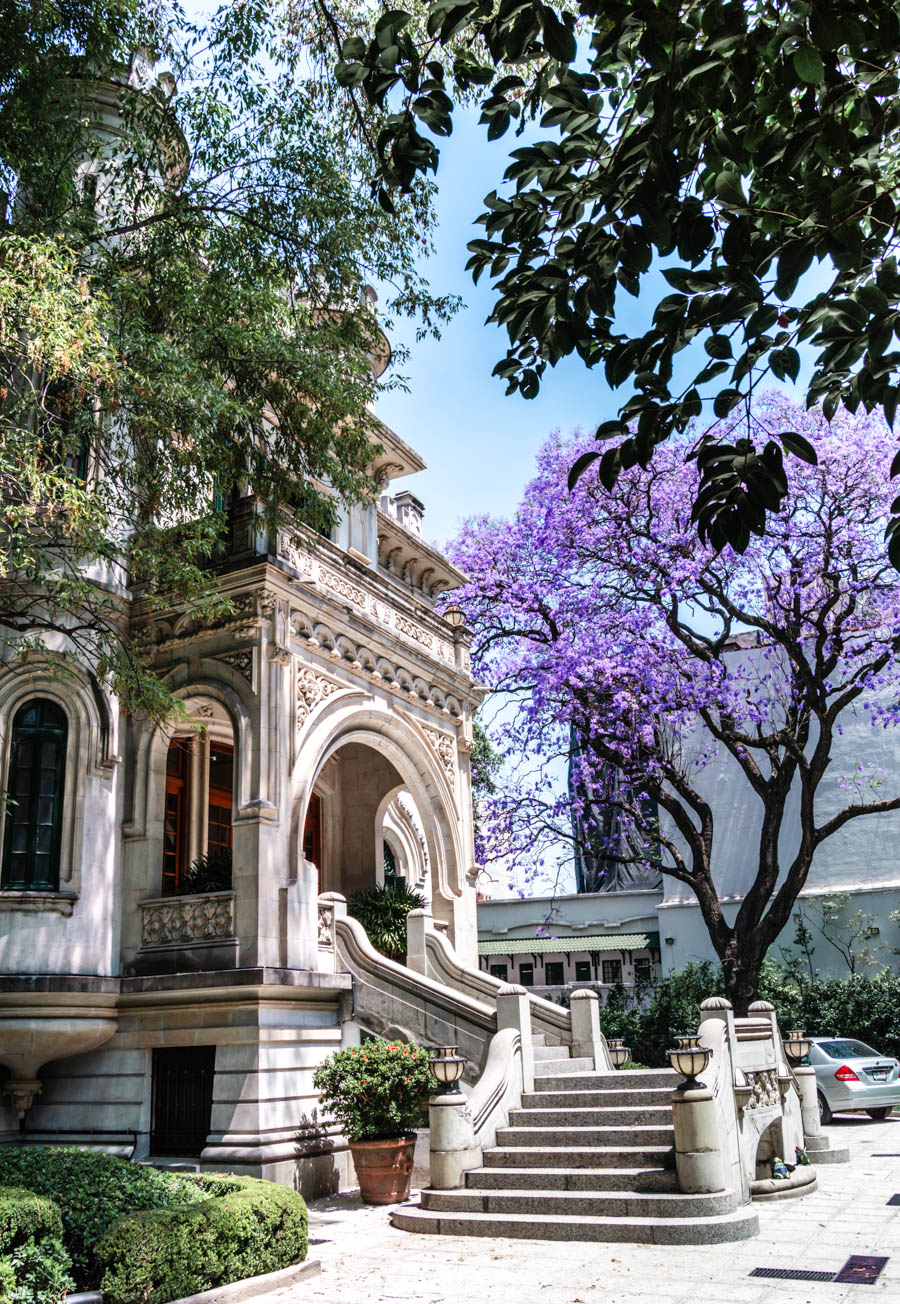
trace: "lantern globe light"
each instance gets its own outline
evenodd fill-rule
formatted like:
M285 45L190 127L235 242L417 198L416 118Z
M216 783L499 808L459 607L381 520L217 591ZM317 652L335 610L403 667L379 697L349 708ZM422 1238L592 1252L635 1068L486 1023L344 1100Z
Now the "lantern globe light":
M712 1055L712 1049L700 1045L698 1034L675 1037L676 1047L666 1052L674 1071L681 1073L684 1079L677 1089L681 1090L702 1088L706 1085L698 1080L698 1075L705 1070Z
M794 1030L788 1032L783 1039L783 1044L786 1054L790 1059L798 1062L803 1060L809 1055L811 1043L804 1030Z
M464 1072L467 1061L465 1057L458 1055L456 1045L433 1047L433 1052L428 1061L430 1070L439 1083L438 1094L456 1091L456 1084L461 1078Z
M443 617L452 627L457 628L463 624L464 620L464 613L461 607L457 603L453 603L443 611Z
M614 1067L618 1069L629 1059L631 1052L631 1048L624 1045L623 1039L619 1038L611 1038L607 1040L610 1057Z

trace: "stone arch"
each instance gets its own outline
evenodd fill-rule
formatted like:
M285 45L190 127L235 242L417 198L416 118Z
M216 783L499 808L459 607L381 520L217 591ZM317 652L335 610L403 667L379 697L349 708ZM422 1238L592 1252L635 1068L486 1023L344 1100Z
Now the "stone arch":
M407 714L369 694L356 691L341 693L323 703L307 723L291 782L291 830L292 864L299 865L304 820L311 794L329 761L351 743L372 749L394 768L397 778L389 787L393 798L404 789L409 792L421 820L431 874L433 893L448 902L461 895L465 887L465 859L454 793L439 760L425 737Z
M29 701L37 698L51 700L63 711L67 722L67 736L60 835L59 882L62 889L81 892L81 857L77 853L84 835L82 812L85 783L89 776L110 777L120 758L115 753L117 738L116 721L109 702L94 678L82 667L67 664L58 670L48 658L30 658L26 668L5 666L0 674L0 791L8 786L10 758L11 724L18 710ZM6 820L0 817L0 856Z

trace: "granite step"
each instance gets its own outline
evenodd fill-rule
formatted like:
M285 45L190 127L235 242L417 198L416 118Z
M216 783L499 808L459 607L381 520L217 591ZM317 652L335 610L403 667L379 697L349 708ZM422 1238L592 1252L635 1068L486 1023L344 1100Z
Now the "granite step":
M674 1146L567 1146L558 1148L541 1145L530 1147L520 1145L511 1147L498 1146L484 1152L483 1159L485 1167L517 1168L596 1168L609 1169L641 1167L674 1168Z
M522 1094L522 1107L527 1109L570 1108L601 1108L605 1107L628 1108L645 1106L671 1108L672 1090L667 1088L650 1088L629 1091L609 1090L580 1090L538 1091Z
M565 1059L569 1059L568 1048L559 1046L547 1046L544 1041L538 1044L533 1038L533 1049L535 1062L548 1060Z
M649 1126L645 1125L573 1127L514 1126L497 1129L495 1144L499 1147L532 1147L563 1148L570 1145L574 1147L611 1147L626 1148L648 1146L664 1146L674 1144L674 1130L670 1114L668 1125Z
M725 1214L696 1218L645 1218L623 1219L560 1214L548 1219L528 1214L476 1213L452 1213L424 1209L416 1205L405 1205L391 1211L391 1224L406 1230L428 1234L536 1239L550 1241L637 1242L657 1244L709 1244L742 1240L759 1233L758 1213L747 1206Z
M525 1167L521 1168L483 1167L469 1171L466 1175L467 1188L485 1190L530 1190L595 1192L614 1191L638 1194L649 1192L678 1192L677 1176L673 1168L656 1167L634 1168L574 1168L562 1167Z
M633 1090L667 1088L671 1094L681 1077L671 1070L629 1071L617 1074L599 1073L589 1068L590 1061L583 1059L573 1059L567 1063L580 1066L561 1073L556 1062L547 1062L535 1067L535 1088L542 1092L584 1090L613 1090L628 1095Z
M728 1190L707 1194L612 1192L586 1192L508 1188L487 1190L469 1189L443 1191L427 1189L420 1192L421 1208L452 1213L474 1213L527 1214L533 1217L564 1215L576 1215L611 1218L642 1218L709 1217L731 1212L737 1205L735 1192Z
M548 1077L558 1078L563 1077L567 1078L572 1075L579 1075L594 1074L594 1061L589 1057L577 1057L567 1058L560 1055L560 1048L547 1048L554 1051L557 1057L537 1061L535 1065L535 1077L542 1080Z
M566 1107L539 1108L526 1101L521 1109L510 1110L509 1125L515 1127L607 1127L632 1127L640 1125L672 1128L672 1110L670 1105L626 1107L605 1106L600 1108Z

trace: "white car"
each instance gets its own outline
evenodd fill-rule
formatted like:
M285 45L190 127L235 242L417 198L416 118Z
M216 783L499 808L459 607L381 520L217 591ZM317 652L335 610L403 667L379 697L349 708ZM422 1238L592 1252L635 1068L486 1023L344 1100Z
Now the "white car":
M815 1037L810 1039L809 1063L815 1069L820 1119L826 1125L835 1112L864 1111L873 1119L885 1119L894 1107L900 1105L900 1064L896 1058L881 1055L868 1045L852 1038L832 1037Z

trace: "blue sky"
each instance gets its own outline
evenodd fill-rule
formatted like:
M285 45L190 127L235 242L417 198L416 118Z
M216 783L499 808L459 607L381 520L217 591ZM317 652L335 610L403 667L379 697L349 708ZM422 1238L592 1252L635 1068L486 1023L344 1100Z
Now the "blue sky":
M457 532L460 520L473 513L509 514L514 509L532 472L537 449L553 429L589 428L615 414L616 402L599 371L589 372L578 358L569 359L548 374L538 399L505 396L505 383L490 375L494 365L505 353L506 333L484 323L494 299L488 280L475 287L466 271L467 241L483 233L472 224L483 208L483 195L498 187L509 149L519 144L511 134L497 142L487 142L475 112L459 113L452 136L441 144L441 160L437 176L439 225L435 238L437 253L424 267L434 291L459 293L467 305L437 341L415 342L413 329L402 323L393 335L411 348L411 358L403 370L409 379L410 392L387 394L379 404L379 415L425 458L429 469L407 483L424 502L426 538L441 545Z

